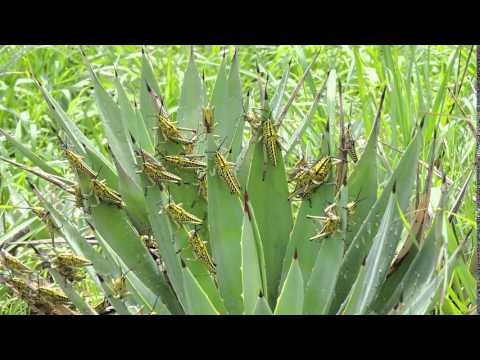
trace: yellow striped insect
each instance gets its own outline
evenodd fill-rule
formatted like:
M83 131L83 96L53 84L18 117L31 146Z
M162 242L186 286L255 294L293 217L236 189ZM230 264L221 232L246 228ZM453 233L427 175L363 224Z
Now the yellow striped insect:
M170 115L167 110L164 103L163 99L155 93L148 83L146 83L147 89L152 99L157 112L158 129L163 138L166 140L168 139L176 143L183 144L190 144L192 141L184 137L180 132L180 130L196 132L192 129L180 128L175 125L175 123L170 120Z
M55 266L63 265L64 266L79 268L89 266L93 264L88 260L82 257L69 253L59 253L54 256L52 260L52 264Z
M77 184L73 186L71 190L72 191L75 198L75 205L79 208L83 208L83 202L84 198L82 194L80 185Z
M125 297L129 294L126 284L126 274L123 274L118 277L113 279L112 280L109 286L113 293L115 298L121 299Z
M165 206L165 210L172 220L180 224L190 224L199 225L203 223L203 221L194 215L188 212L181 207L182 203L176 204L174 202L170 202ZM162 213L163 209L159 212Z
M54 267L58 272L61 275L65 278L70 282L75 282L82 281L86 276L85 272L84 272L79 268L72 267L61 264L59 264Z
M334 165L342 160L332 158L331 156L324 156L317 161L309 168L304 168L297 172L290 181L295 183L294 191L289 195L289 199L295 197L306 198L316 189L326 182L333 164Z
M101 201L106 203L111 204L121 209L126 206L123 201L120 194L109 187L105 184L106 180L98 180L95 178L91 180L92 190L96 197Z
M206 173L202 173L204 174L200 175L198 184L199 190L200 195L206 200L208 200L208 190L207 177Z
M141 154L143 162L142 165L142 169L136 173L144 173L150 181L161 186L162 186L163 182L169 182L177 184L182 184L182 178L172 173L167 171L161 163L157 161L154 157L148 154L142 150L138 150L136 154Z
M35 303L40 302L37 292L36 288L28 282L23 278L12 276L6 280L6 283L18 293L19 297L28 303Z
M58 290L53 288L42 286L41 286L37 288L37 290L38 296L45 301L54 304L68 304L70 303L70 299L61 292Z
M354 215L357 208L358 203L364 200L364 198L362 199L358 199L358 195L357 198L354 200L347 203L345 207L347 211L348 215L352 216L353 215Z
M351 124L349 123L347 129L346 127L345 136L345 141L346 149L344 150L347 150L353 162L355 163L358 161L358 157L356 152L355 143L355 142L351 133Z
M231 164L228 162L226 160L221 153L217 151L215 154L215 161L216 169L219 174L225 182L229 188L232 194L240 194L240 185L234 173L234 170Z
M9 253L2 250L0 250L0 262L3 266L5 268L10 271L14 273L23 274L31 274L33 271L14 256L10 255Z
M209 254L207 249L206 242L201 239L196 229L189 232L188 242L190 245L195 258L200 262L205 265L210 273L214 275L215 273L215 269L216 265L212 260Z
M332 204L326 208L324 212L325 212L326 216L319 216L307 215L307 218L316 220L321 222L323 225L319 233L315 235L310 238L311 241L315 240L319 240L327 238L335 232L339 228L341 221L340 217L337 215L335 210L336 204Z
M202 117L203 121L206 131L206 133L210 133L212 132L215 125L214 120L214 107L210 105L208 105L202 108Z
M99 315L105 315L110 314L114 312L114 310L110 303L106 297L104 297L98 304L94 305L94 308L95 312Z
M96 175L93 171L85 162L83 157L77 154L68 148L67 145L62 143L62 146L65 156L71 165L78 174L82 174L90 178L94 178Z
M144 244L148 249L157 249L157 244L153 237L148 235L141 235L140 238Z
M192 158L196 157L201 157L204 155L195 155L189 154L191 155L161 155L163 160L167 163L176 167L183 169L204 169L207 165L203 162Z
M16 289L19 293L27 295L32 295L35 293L35 289L31 286L29 285L25 279L19 277L13 276L6 280L8 284Z
M214 153L214 160L216 172L217 172L227 185L230 190L231 194L236 194L240 195L240 185L237 178L236 179L235 171L233 166L234 164L227 161L223 155L220 150L223 143L219 147Z
M272 120L269 116L268 118L262 121L262 135L261 137L263 142L264 150L267 155L268 159L272 162L273 166L277 167L278 160L277 156L279 149L280 145L279 140L278 142L279 137L276 130Z

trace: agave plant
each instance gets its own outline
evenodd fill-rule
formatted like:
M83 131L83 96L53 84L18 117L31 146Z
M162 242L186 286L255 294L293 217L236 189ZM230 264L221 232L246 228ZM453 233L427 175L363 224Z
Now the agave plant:
M6 158L2 159L42 179L30 181L38 203L29 205L47 227L53 239L64 238L70 251L63 255L56 244L50 251L35 249L49 275L42 278L42 271L13 266L7 243L2 244L3 273L0 281L42 313L103 314L109 306L118 314L427 314L444 292L462 245L448 250L447 187L444 177L440 199L432 200L431 192L433 165L440 151L432 118L410 119L409 144L393 169L379 169L378 146L384 100L392 95L385 86L374 118L365 121L366 142L356 147L355 135L345 118L341 84L333 69L315 93L313 104L296 129L286 128L290 108L306 79L315 88L308 65L290 97L285 91L290 72L290 63L272 92L268 80L258 71L258 87L245 92L241 84L237 50L230 63L224 55L211 96L207 92L204 79L199 76L192 49L176 113L169 113L146 52L142 55L139 102L131 102L116 71L114 75L115 98L104 88L85 54L84 59L89 73L108 149L97 149L53 97L36 74L30 74L49 106L52 127L71 170L64 176L5 132L1 132L38 167L32 168ZM322 100L326 103L326 116L313 147L307 146L301 159L295 155ZM76 287L78 271L85 273L105 295L97 305L82 296ZM430 138L428 171L422 182L415 171L425 139ZM72 194L79 218L69 215L73 203L61 200L60 192ZM43 180L56 186L59 192L42 192Z

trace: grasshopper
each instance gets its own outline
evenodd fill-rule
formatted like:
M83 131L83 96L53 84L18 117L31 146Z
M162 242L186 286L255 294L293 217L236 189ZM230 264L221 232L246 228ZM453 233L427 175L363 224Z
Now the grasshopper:
M179 224L188 224L200 225L204 222L194 215L188 212L181 207L182 203L176 204L173 202L169 202L164 209L173 221ZM160 212L161 213L163 212L163 208Z
M22 274L31 274L33 271L28 267L21 262L14 256L10 255L9 253L2 250L0 250L0 262L5 268L13 273Z
M319 240L327 238L333 234L338 228L341 222L341 218L337 215L335 210L336 204L332 204L325 209L325 214L328 216L319 216L307 215L307 218L321 221L323 224L321 231L317 234L310 238L311 241L315 240Z
M358 161L358 157L356 151L355 145L355 141L352 136L351 129L351 124L349 123L346 129L345 134L345 141L346 149L343 150L347 150L353 162L355 163Z
M190 245L195 258L197 260L206 266L209 272L213 275L215 275L215 270L216 264L212 260L208 252L206 245L206 241L203 241L200 237L197 229L196 229L189 232L188 241L189 245Z
M202 117L204 126L206 130L206 133L210 133L212 132L215 125L214 116L214 107L208 104L207 106L203 107L202 108Z
M53 288L48 287L44 286L41 286L37 288L37 290L38 296L45 301L56 305L59 304L70 304L70 299L61 292L60 291Z
M95 178L91 179L92 191L98 200L115 206L120 209L125 208L125 203L123 202L120 194L106 185L106 179L100 180L97 179L98 175Z
M183 169L203 169L207 167L206 163L193 159L195 157L201 157L204 155L195 155L191 154L183 155L161 155L163 160L167 163L176 167Z
M158 127L157 128L162 136L165 140L169 140L183 145L191 143L191 140L187 139L181 134L180 130L195 132L196 130L184 128L177 127L174 122L170 121L170 115L166 109L163 99L155 93L153 89L146 82L147 90L152 100L157 112Z
M153 156L140 149L136 153L141 155L143 161L141 170L137 171L137 173L144 173L150 181L161 186L163 182L169 182L177 184L182 184L182 178L172 173L167 171L161 163L156 160Z
M235 175L234 168L233 169L234 164L227 161L223 154L222 154L220 150L223 143L223 141L218 148L214 153L214 159L216 171L224 181L227 185L230 190L231 194L236 194L240 195L240 185Z
M330 172L332 166L342 160L334 159L330 156L325 156L318 160L310 167L304 167L295 174L290 181L296 183L294 190L289 196L289 200L295 197L305 198L321 185L324 184Z
M89 266L93 264L88 260L82 257L73 254L65 253L60 253L55 255L52 261L52 264L56 266L66 266L70 267L79 268Z

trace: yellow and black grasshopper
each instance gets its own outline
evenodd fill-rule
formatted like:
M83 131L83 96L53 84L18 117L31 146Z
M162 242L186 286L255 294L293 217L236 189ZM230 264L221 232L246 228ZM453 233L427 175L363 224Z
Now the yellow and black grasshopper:
M204 169L208 166L205 163L194 158L204 157L204 155L187 154L185 155L166 155L159 153L163 161L171 165L181 169L194 170L200 169Z
M224 181L230 190L231 194L236 194L240 195L240 185L236 177L234 167L235 163L229 163L221 152L221 147L226 138L225 138L218 148L214 153L214 159L215 167L216 171Z
M329 156L324 156L317 161L310 167L303 164L301 168L292 177L290 181L295 183L295 188L290 194L288 199L290 200L296 197L303 199L308 198L317 188L323 184L325 184L331 169L333 165L338 164L341 160Z
M57 138L64 153L65 158L67 159L71 166L77 174L77 176L81 174L89 178L94 178L97 176L92 169L88 166L83 157L79 155L70 149L68 145L64 142L53 127L51 127Z
M214 107L209 104L204 107L202 107L202 118L205 129L207 134L212 132L215 126L214 113Z
M136 173L142 173L152 182L160 186L160 189L163 189L163 183L166 182L177 184L181 184L183 182L182 178L172 173L167 171L165 167L158 161L154 157L143 150L140 149L135 152L142 157L142 168Z
M351 130L351 125L350 122L345 130L345 144L346 148L343 150L347 151L351 158L354 163L358 162L358 158L355 145L355 141L352 135Z
M49 211L42 207L36 206L32 206L34 207L13 207L17 209L31 210L39 219L46 227L51 238L52 242L52 246L55 247L55 235L56 231L60 230L61 227L57 226Z
M96 177L91 180L92 191L98 201L113 205L120 209L124 208L125 204L122 199L120 194L106 185L106 179L100 180Z
M43 300L49 303L51 303L55 305L62 304L62 305L66 305L71 303L70 299L62 292L61 291L51 287L43 286L41 286L37 288L37 290L38 296Z
M165 141L169 140L175 143L180 144L187 146L192 146L192 140L187 139L182 135L180 131L187 131L195 133L197 130L192 129L177 127L175 123L170 120L170 115L167 110L164 103L163 99L159 95L155 94L154 90L146 82L147 89L149 93L155 108L158 125L157 129Z
M169 201L164 207L164 208L159 211L159 215L165 211L172 221L178 224L185 224L202 225L203 221L194 215L188 212L182 207L182 203L177 204L172 202L169 194Z
M7 270L14 274L32 274L33 272L29 267L24 264L14 256L3 250L0 250L0 264Z
M191 248L194 258L195 259L185 259L188 260L196 260L205 265L208 270L212 275L216 275L216 265L213 261L210 255L206 246L207 242L201 239L197 228L196 228L188 233L188 244ZM177 250L177 254L181 252L183 249Z
M72 253L57 253L53 258L51 262L54 268L64 277L71 282L84 280L86 274L80 270L83 268L92 265L90 261L82 257L76 255Z
M315 235L310 238L311 241L316 240L321 240L327 238L333 234L339 227L341 223L341 218L337 215L336 210L336 205L335 203L328 206L324 211L326 216L319 216L307 215L307 218L315 220L320 221L323 225L319 233Z

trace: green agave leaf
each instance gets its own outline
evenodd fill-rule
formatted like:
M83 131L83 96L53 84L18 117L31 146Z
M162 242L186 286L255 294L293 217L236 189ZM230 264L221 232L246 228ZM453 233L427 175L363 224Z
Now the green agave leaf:
M133 135L135 139L139 144L141 148L151 153L154 153L154 146L141 113L134 110L129 101L126 93L117 76L115 80L116 89L118 94L118 100L123 126L129 133Z
M248 183L248 178L250 174L250 169L255 148L255 144L256 138L252 136L248 144L243 148L236 161L236 166L238 177L239 182L242 188L246 188Z
M227 309L231 313L240 315L243 311L243 303L241 298L242 290L241 257L241 245L240 245L242 226L242 217L241 202L237 196L231 193L225 182L216 171L213 156L209 156L207 177L208 185L208 226L213 256L217 264L217 278L219 282L219 287ZM211 154L217 150L213 137L210 133L207 137L207 149Z
M127 210L135 225L140 229L146 229L147 225L141 220L147 218L146 213L142 190L140 184L140 180L138 176L130 137L127 130L124 126L124 121L119 107L101 85L85 57L89 70L90 76L94 84L96 102L101 114L101 119L103 123L110 150L119 174L120 175L118 179L120 192L123 196L124 200L127 205Z
M391 287L396 286L389 294L383 290L379 299L385 300L383 304L376 305L382 313L386 313L392 309L399 302L401 298L405 298L417 289L425 285L429 278L433 275L443 241L444 242L441 230L443 226L443 215L441 210L436 215L431 229L420 250L413 246L409 254L412 259L405 267L402 278L397 279L395 283L389 284L388 282L383 286L388 290L387 286ZM446 192L443 192L441 203L446 203ZM386 294L391 295L385 301ZM404 270L399 268L397 271Z
M125 121L123 120L119 106L114 101L111 95L109 95L101 85L88 60L84 57L86 63L89 71L90 77L94 85L95 100L101 116L100 116L105 130L105 134L110 148L116 159L122 166L134 181L138 189L140 182L136 172L135 161L130 137L128 133L128 129L124 126Z
M229 111L229 121L231 124L231 132L226 135L233 134L231 145L232 152L231 153L233 158L236 158L240 152L242 146L243 132L245 123L242 118L243 108L242 87L240 77L238 57L238 49L236 49L233 58L227 83L228 96L227 100L227 104Z
M442 220L441 212L437 212L432 226L420 250L414 242L410 248L407 255L402 259L400 263L392 273L388 275L386 280L377 299L372 307L381 313L389 313L398 302L404 291L407 284L417 281L411 276L418 270L416 266L421 266L418 275L418 280L425 281L420 279L426 275L427 279L433 269L437 256L437 251L442 244L435 240L440 235L439 240L442 235L437 232L432 231L437 228ZM442 208L446 205L447 195L445 185L442 185L442 189L440 199L438 204ZM436 136L431 143L431 150L430 169L433 169L433 165L435 158L435 151ZM427 183L424 190L429 197L431 192L431 177L432 173L429 171ZM410 236L416 236L416 234L410 234ZM421 256L419 252L426 254Z
M377 233L380 223L381 218L384 213L387 206L387 202L394 183L396 183L397 194L400 207L404 213L406 209L415 177L415 173L410 170L416 166L421 145L423 129L423 121L419 129L405 152L393 174L386 185L381 195L373 205L370 211L354 237L345 255L335 293L335 297L331 307L330 312L336 312L348 293L355 280L355 276L360 268L363 260L370 250L373 239L372 234ZM392 243L398 241L391 238ZM402 226L400 221L398 226Z
M111 288L110 283L113 279L121 276L129 270L125 270L126 266L123 264L124 271L122 273L121 261L117 255L104 239L98 231L94 229L96 238L103 251L105 258L114 269L110 274L105 277L93 269L87 268L88 273L94 272L93 277L100 286L107 299L119 315L130 315L131 313L127 305L124 301L124 299L118 298ZM130 279L127 275L127 288L130 288Z
M170 311L174 314L181 312L178 301L167 284L162 274L143 243L141 241L138 234L128 220L125 212L112 206L101 203L92 208L92 218L95 228L102 236L124 263L128 269L134 271L140 280L157 295L159 295L162 302L166 304Z
M310 241L309 238L319 232L320 228L311 220L307 218L307 215L316 215L323 216L325 208L333 201L334 195L334 186L330 185L323 185L311 195L310 200L303 201L299 209L290 237L283 265L283 273L281 283L284 282L289 268L290 268L293 255L295 248L299 255L299 265L302 271L303 278L308 282L311 273L317 258L317 255L321 246L321 241ZM330 174L329 179L333 178Z
M172 315L166 306L162 302L159 295L155 295L148 287L144 285L140 279L136 276L134 272L127 272L127 269L125 272L128 283L127 287L131 296L135 299L135 303L141 306L143 313L150 314L154 313L158 315Z
M263 249L258 247L262 245L257 225L254 216L253 211L248 204L243 206L248 206L248 210L244 214L243 219L241 245L242 259L242 273L243 291L242 295L244 304L244 314L250 314L254 312L257 302L258 294L265 291L265 266L263 258Z
M446 263L442 269L435 274L425 283L421 287L410 293L412 295L404 300L402 314L407 315L421 315L425 314L433 307L435 298L437 297L442 285L444 284L445 280L450 278L459 255L463 248L467 239L465 239L457 248L453 254L446 260Z
M395 253L397 236L391 236L391 230L395 231L392 225L392 220L395 207L395 187L394 187L377 233L375 237L370 251L366 259L366 263L362 266L361 270L362 274L360 275L350 291L349 299L343 312L345 314L364 314L368 311L370 304L374 301L385 278L390 264L393 259ZM390 239L396 242L390 244Z
M349 193L349 201L361 200L357 205L353 220L347 224L349 230L346 234L346 243L347 249L354 237L376 200L377 196L378 183L377 174L377 149L378 139L381 121L381 114L385 97L386 87L385 87L381 96L375 120L364 151L360 156L358 163L357 163L347 181Z
M161 94L161 92L146 54L144 49L142 49L142 60L140 92L140 106L141 114L143 118L147 130L147 134L154 134L154 128L157 126L156 121L156 112L149 93L147 88L147 84L154 90L157 95ZM151 143L155 139L151 137Z
M184 309L186 308L186 302L183 290L183 276L179 257L176 253L175 244L176 242L174 236L172 227L168 219L168 215L163 212L159 214L159 209L165 201L159 188L150 186L147 190L145 198L147 207L148 216L152 229L153 235L157 242L158 248L166 267L167 271L168 277L177 296Z
M301 271L296 254L295 255L292 264L286 278L285 282L278 298L278 301L273 315L299 315L303 313L304 299L304 283Z
M12 136L2 129L0 129L0 133L4 135L9 142L21 153L27 158L36 166L37 166L41 169L47 173L52 175L61 176L57 171L50 166L42 159L25 146L20 142L16 140L16 138Z
M202 123L202 107L204 103L204 95L203 86L195 64L194 57L193 47L192 47L188 66L184 76L179 106L176 119L179 126L182 127L196 130L199 129Z
M138 185L135 178L139 179L138 175L134 172L132 178L132 173L128 172L112 153L113 160L119 174L119 190L126 205L126 211L137 230L142 233L147 232L150 226L147 220L147 215L145 202L143 192L139 184Z
M102 175L104 176L111 187L117 188L117 177L112 165L103 154L99 152L96 148L67 115L62 108L56 101L47 91L39 81L35 79L35 83L37 87L41 92L48 105L52 115L58 126L68 135L69 145L73 145L74 151L80 155L89 157L87 161L94 171L98 171L98 169L102 169Z
M58 284L65 294L72 302L78 309L82 314L87 315L95 315L96 313L77 292L54 268L49 268L49 272L52 276L57 284Z
M215 279L209 271L206 265L197 259L194 254L191 246L188 241L189 234L184 227L177 227L174 234L179 250L181 249L181 255L186 263L192 274L196 279L199 285L217 310L222 314L226 314L227 310L219 292ZM200 229L199 234L200 238L204 241L204 236L201 235L206 233ZM216 260L213 257L212 261L215 263Z
M183 274L184 290L187 301L187 314L204 315L219 315L218 311L213 305L204 291L195 278L192 274L188 267L184 266L183 269Z
M243 131L244 123L242 118L243 108L243 103L241 91L241 86L238 63L238 52L235 51L228 78L226 72L226 62L224 57L219 70L212 95L212 105L214 108L214 114L216 125L213 132L223 141L231 146L231 155L233 159L237 158L242 144Z
M265 160L266 156L262 142L258 142L255 146L250 171L248 186L248 192L253 209L255 209L255 215L263 244L266 268L268 299L273 308L277 295L280 282L283 261L293 223L290 204L288 200L288 190L287 179L283 157L279 150L277 153L277 167L274 166L269 159Z
M273 96L271 101L272 117L274 120L277 116L280 110L281 102L284 96L287 82L289 77L290 72L291 60L290 60L283 73L275 92L274 96Z
M329 72L327 79L326 88L326 106L328 119L327 120L329 128L329 154L335 154L336 131L335 133L336 125L336 110L337 102L336 98L337 90L337 74L335 68Z
M269 306L267 301L263 295L262 293L262 295L257 297L257 302L255 306L255 311L254 309L253 315L273 315L273 314Z
M337 236L333 236L326 239L322 240L318 252L317 258L305 290L305 295L304 314L327 314L331 302L333 298L334 290L343 256L345 246L343 241Z
M290 153L296 144L301 138L302 135L307 128L311 121L316 110L317 110L318 104L321 98L321 96L326 86L326 80L315 97L314 101L311 106L309 110L305 115L300 125L296 129L292 135L286 146L286 156ZM327 77L328 80L328 74Z

